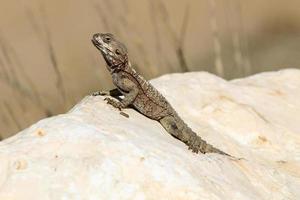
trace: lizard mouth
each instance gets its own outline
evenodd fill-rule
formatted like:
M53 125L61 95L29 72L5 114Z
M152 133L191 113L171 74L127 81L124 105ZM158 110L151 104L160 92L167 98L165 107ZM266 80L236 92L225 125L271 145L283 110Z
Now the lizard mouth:
M109 55L108 57L108 53L109 49L106 49L98 40L93 37L91 40L93 44L101 53L104 59L109 66L113 65L112 59Z
M104 52L104 47L100 44L102 43L100 43L94 38L91 39L91 40L95 47L102 52L103 50Z

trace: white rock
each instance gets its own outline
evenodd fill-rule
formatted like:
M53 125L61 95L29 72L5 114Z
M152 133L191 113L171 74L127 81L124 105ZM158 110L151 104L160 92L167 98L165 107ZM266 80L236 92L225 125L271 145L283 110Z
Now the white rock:
M140 200L144 199L197 200L267 200L300 199L300 71L291 69L277 72L263 73L247 78L228 82L211 74L201 72L197 73L175 74L160 77L152 82L166 97L191 128L211 144L235 156L246 158L242 160L235 160L216 154L194 154L181 142L168 135L160 124L145 117L131 109L123 110L131 117L125 118L115 109L104 102L102 97L86 97L68 113L42 120L14 136L0 143L0 200L7 200L95 200L103 199Z

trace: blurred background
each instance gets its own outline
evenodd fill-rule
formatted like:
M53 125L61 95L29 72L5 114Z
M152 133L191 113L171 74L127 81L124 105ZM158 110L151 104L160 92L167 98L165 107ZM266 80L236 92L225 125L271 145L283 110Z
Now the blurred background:
M127 45L131 62L135 66L136 70L149 79L157 77L163 74L192 71L208 71L227 79L239 78L260 72L300 66L300 8L300 0L225 0L183 0L179 1L169 0L48 0L0 0L0 135L2 139L12 135L40 119L65 112L73 106L85 96L95 91L112 88L111 78L105 67L105 63L90 41L92 34L98 32L112 32Z

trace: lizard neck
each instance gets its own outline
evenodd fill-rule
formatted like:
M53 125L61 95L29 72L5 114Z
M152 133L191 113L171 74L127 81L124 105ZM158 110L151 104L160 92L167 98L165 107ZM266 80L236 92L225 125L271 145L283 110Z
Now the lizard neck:
M143 90L148 88L149 83L139 74L136 71L131 65L130 60L129 62L128 57L126 57L125 61L115 67L112 68L111 73L111 74L120 72L121 71L128 73L132 77L138 82L140 86Z
M129 68L131 68L130 64L127 57L126 57L124 61L125 62L121 62L117 64L113 65L109 67L109 70L111 74L121 72L119 71L124 71Z

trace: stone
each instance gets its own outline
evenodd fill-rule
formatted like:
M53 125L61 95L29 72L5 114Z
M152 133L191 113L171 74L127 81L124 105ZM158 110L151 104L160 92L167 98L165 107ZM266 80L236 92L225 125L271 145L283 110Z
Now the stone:
M104 97L86 97L69 112L42 120L13 136L0 142L0 200L7 200L53 200L93 199L150 200L164 199L177 200L261 200L300 199L300 70L288 69L280 71L263 73L237 80L227 81L209 73L199 72L166 75L151 81L153 85L161 91L190 127L204 139L218 148L234 156L244 158L239 160L216 154L195 154L188 150L186 145L169 135L158 122L148 119L131 108L122 110L129 118L103 101Z

